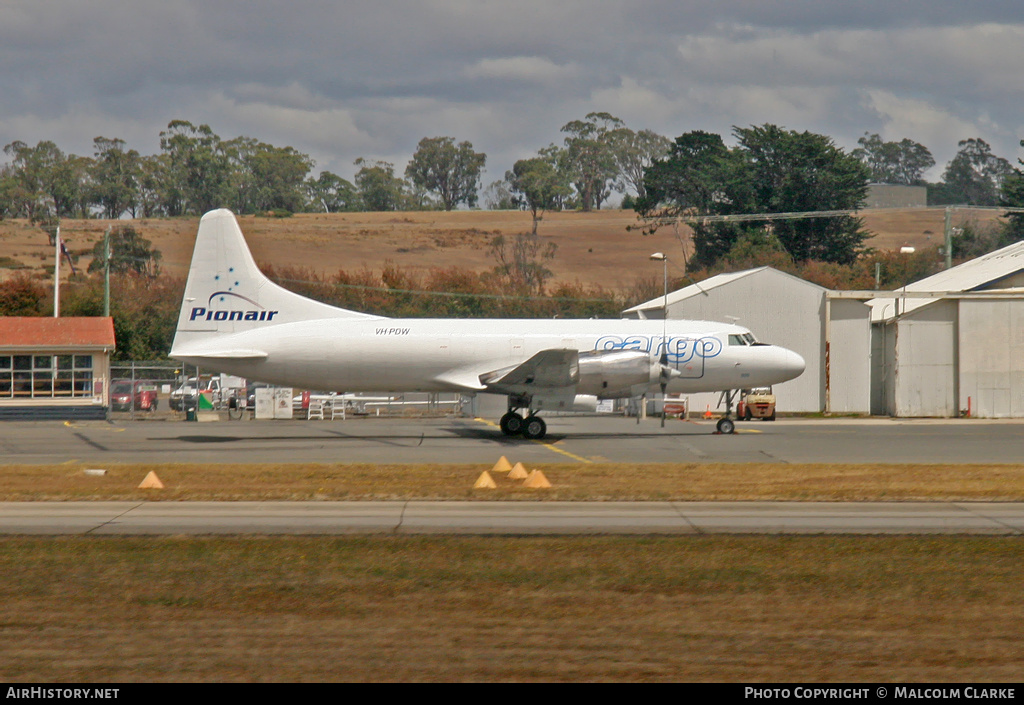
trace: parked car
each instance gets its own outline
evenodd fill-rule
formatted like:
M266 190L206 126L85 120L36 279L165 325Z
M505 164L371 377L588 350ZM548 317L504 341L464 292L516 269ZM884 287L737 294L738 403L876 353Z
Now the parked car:
M110 403L113 411L125 411L136 410L152 412L158 409L158 382L150 380L134 380L134 386L132 380L122 379L113 381L110 393Z
M744 391L737 406L737 416L746 420L758 418L768 421L775 421L776 398L771 387L753 389Z
M172 410L181 411L192 405L194 409L198 402L198 394L209 393L214 407L219 407L221 400L221 386L219 377L209 378L199 378L192 377L170 394L169 401Z

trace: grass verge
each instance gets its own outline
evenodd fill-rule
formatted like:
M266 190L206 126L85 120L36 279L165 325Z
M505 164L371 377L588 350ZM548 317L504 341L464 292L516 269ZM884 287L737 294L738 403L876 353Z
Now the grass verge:
M1024 544L1016 537L687 536L683 537L352 537L124 538L2 538L0 547L0 679L10 682L299 681L795 681L1011 682L1018 680L1024 649L1018 626L1024 619ZM0 499L8 500L551 499L1019 500L1024 497L1024 466L846 465L543 465L551 490L528 490L496 472L496 490L471 490L483 467L464 465L147 465L105 466L105 475L87 475L83 465L0 466ZM137 486L150 470L158 474L166 489L141 491Z
M1024 613L1019 587L1024 579L1024 545L1017 539L983 537L700 537L677 538L573 537L511 538L446 537L63 539L12 538L0 541L0 598L4 606L0 632L0 679L12 682L253 681L777 681L991 682L1019 680L1024 644L1018 636Z
M314 500L448 499L599 500L674 500L905 501L918 500L951 501L1024 501L1024 465L740 464L550 464L537 465L553 486L549 489L530 489L498 472L493 474L497 489L473 490L475 481L488 466L473 465L263 464L223 464L195 465L169 464L105 465L106 475L86 475L84 465L0 465L0 501L63 500ZM166 486L161 490L144 490L137 487L151 470Z

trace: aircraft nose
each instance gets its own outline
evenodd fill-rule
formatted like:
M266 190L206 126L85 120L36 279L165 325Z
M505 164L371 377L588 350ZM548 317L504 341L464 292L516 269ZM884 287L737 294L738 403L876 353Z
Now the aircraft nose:
M789 379L795 378L804 372L806 365L804 358L800 355L790 350L785 350L784 361L784 372L789 375Z

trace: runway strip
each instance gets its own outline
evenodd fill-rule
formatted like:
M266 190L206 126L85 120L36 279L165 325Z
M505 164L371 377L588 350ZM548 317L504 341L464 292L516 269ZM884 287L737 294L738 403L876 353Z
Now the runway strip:
M550 535L639 534L961 534L1024 535L1024 503L940 502L847 503L843 502L515 502L387 501L383 502L0 502L0 535L332 535L378 533L401 534Z

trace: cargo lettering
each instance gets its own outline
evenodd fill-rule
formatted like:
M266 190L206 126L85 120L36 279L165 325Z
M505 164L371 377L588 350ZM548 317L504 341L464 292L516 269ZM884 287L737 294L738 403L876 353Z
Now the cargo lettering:
M595 350L633 350L651 353L658 358L664 352L669 363L687 363L695 357L704 358L715 357L722 352L722 341L711 336L696 339L669 336L665 341L659 336L605 336L599 339L595 345Z

